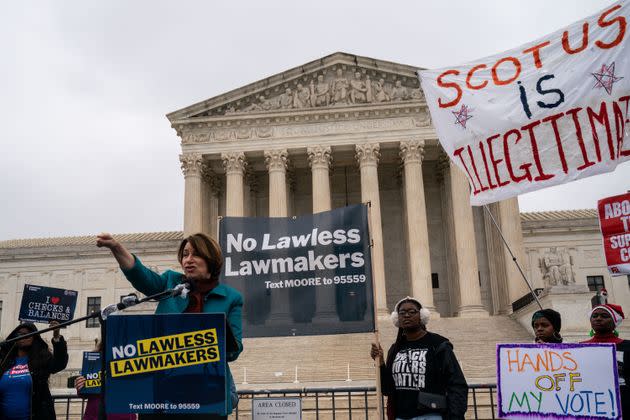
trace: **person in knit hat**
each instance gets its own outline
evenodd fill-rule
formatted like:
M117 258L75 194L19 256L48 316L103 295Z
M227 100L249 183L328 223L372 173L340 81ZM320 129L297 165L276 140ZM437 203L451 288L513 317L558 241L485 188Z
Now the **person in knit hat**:
M430 312L424 308L418 299L411 297L405 297L396 304L391 316L392 323L398 330L398 337L389 350L386 359L379 343L373 343L370 354L380 368L380 374L382 393L388 397L388 418L436 420L444 419L455 420L463 420L467 407L468 386L449 339L428 331L426 327L430 317Z
M542 309L533 313L531 324L535 334L535 343L562 343L563 340L560 334L561 324L561 314L552 309Z
M617 352L617 356L621 402L623 419L630 419L630 340L626 340L619 338L616 328L620 326L625 316L621 306L616 304L607 303L594 306L590 312L589 317L592 329L591 332L592 338L581 343L610 343L615 344Z

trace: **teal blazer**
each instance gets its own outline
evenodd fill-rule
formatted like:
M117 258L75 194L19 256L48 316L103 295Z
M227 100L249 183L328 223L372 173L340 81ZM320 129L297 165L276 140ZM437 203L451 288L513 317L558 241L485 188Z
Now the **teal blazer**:
M235 361L243 350L242 339L242 316L243 299L241 294L236 289L223 284L219 284L205 296L203 309L203 313L225 313L227 322L231 328L238 346L238 350L227 353L227 361ZM184 279L184 275L174 271L168 270L161 274L156 273L143 265L138 257L134 255L135 262L131 269L122 271L125 276L136 290L147 296L156 294L180 284ZM189 297L182 298L178 297L159 301L155 314L178 313L183 313L188 306L189 302ZM228 365L226 377L226 399L228 409L226 415L232 412L232 405L230 395L230 391L233 381Z

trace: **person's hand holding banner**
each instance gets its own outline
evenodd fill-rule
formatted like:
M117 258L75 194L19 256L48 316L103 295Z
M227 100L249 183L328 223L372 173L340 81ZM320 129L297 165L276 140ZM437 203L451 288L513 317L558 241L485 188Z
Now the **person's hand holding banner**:
M467 175L471 188L471 203L478 206L539 189L614 170L618 163L630 160L630 134L627 129L630 97L630 2L617 2L598 13L542 38L508 51L463 65L418 72L440 143L451 159Z

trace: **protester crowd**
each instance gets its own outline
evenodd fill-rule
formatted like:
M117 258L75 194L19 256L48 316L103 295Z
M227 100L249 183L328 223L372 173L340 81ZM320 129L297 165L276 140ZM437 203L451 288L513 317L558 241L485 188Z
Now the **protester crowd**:
M379 343L372 343L370 355L378 363L382 392L387 398L387 419L412 419L417 420L464 419L468 403L468 385L449 339L427 329L430 313L416 297L407 297L396 303L390 319L398 332L396 340L385 354ZM138 291L150 295L172 288L184 280L192 284L185 306L170 299L160 301L155 313L224 313L237 343L237 348L227 354L227 361L235 361L242 350L241 314L243 299L238 291L218 281L223 259L221 249L214 240L203 234L191 235L183 240L176 255L184 274L171 271L159 274L144 266L138 257L132 254L109 234L102 234L97 237L97 246L110 249L125 276ZM55 420L55 410L48 384L50 375L63 370L68 362L66 341L56 328L51 341L52 351L41 335L35 335L0 346L0 419L23 420ZM616 329L625 317L620 305L603 302L594 305L588 316L592 327L591 338L582 343L614 343L618 352L620 388L623 412L630 414L628 385L630 369L622 369L630 352L630 341L619 338ZM541 309L533 314L531 321L536 343L562 344L561 327L561 314L552 309ZM200 415L194 418L213 419L225 419L238 402L234 383L228 366L225 390L226 412L221 415ZM84 419L95 420L102 409L101 395L88 396ZM6 340L37 332L33 323L21 323L9 335ZM109 420L129 420L137 418L135 414L107 414ZM80 375L74 382L78 393L85 387L86 378ZM161 419L168 414L140 414L139 419ZM104 350L99 344L97 352Z

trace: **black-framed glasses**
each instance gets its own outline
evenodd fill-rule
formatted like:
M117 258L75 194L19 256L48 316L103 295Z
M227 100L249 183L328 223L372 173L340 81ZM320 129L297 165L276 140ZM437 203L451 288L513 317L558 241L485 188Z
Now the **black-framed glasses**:
M402 310L398 311L398 315L402 317L407 316L405 315L413 316L417 315L419 312L420 311L415 309L412 309L408 310Z

